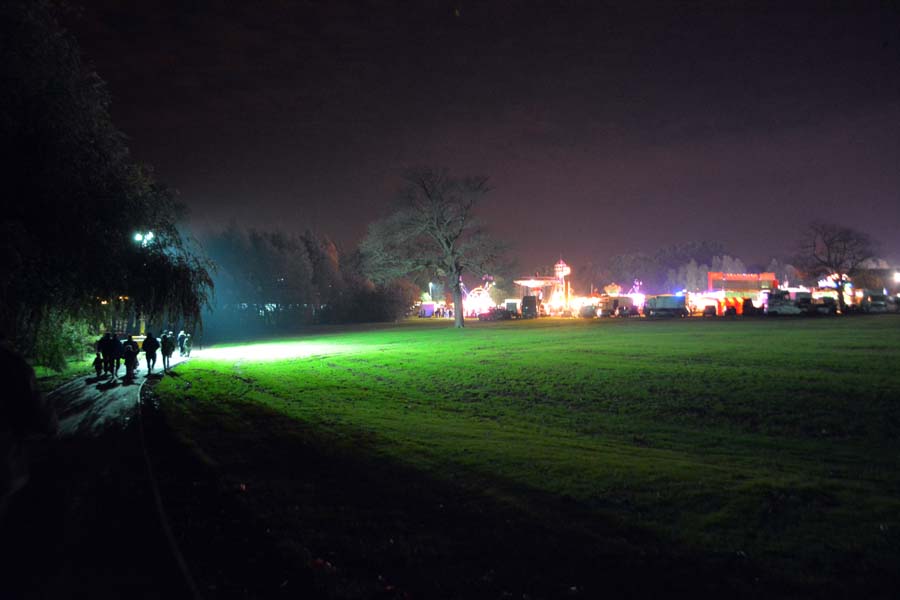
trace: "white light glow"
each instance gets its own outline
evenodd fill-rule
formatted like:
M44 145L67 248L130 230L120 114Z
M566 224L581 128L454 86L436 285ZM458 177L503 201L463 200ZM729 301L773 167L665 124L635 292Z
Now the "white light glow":
M497 304L492 300L487 287L477 287L470 292L464 300L464 315L486 313Z
M258 343L235 346L210 347L202 350L194 350L191 355L197 359L233 362L265 362L316 357L355 352L361 349L354 345L316 342L295 341L297 342L282 342Z
M152 231L145 232L138 232L134 234L133 238L135 242L140 244L141 246L145 248L149 246L155 237Z

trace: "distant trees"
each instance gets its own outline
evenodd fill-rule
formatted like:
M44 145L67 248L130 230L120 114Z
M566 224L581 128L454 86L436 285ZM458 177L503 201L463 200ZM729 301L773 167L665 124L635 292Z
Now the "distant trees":
M667 246L660 249L654 254L654 261L658 266L661 276L666 277L669 271L693 261L700 265L712 265L716 257L726 256L725 246L721 242L704 240L705 241L694 241Z
M706 285L706 272L710 270L729 270L738 264L743 269L743 263L726 255L723 243L712 241L700 241L672 245L661 248L652 254L640 253L630 253L611 256L607 261L605 272L611 280L621 285L626 289L630 288L634 280L641 280L645 288L653 290L670 289L703 289ZM601 287L610 281L597 281L597 287Z
M741 260L727 255L722 256L713 256L710 265L704 264L697 264L696 260L692 259L686 264L674 269L670 269L667 278L666 287L672 290L704 291L708 287L708 272L744 273L748 270Z
M608 259L607 270L611 281L619 283L627 290L632 282L637 280L653 286L658 278L659 266L652 256L642 253L617 254ZM601 288L610 281L598 281L596 287Z
M789 262L773 259L764 270L774 273L779 282L814 284L817 279L832 276L839 291L839 299L842 309L846 308L846 288L851 280L884 288L884 278L870 268L878 245L866 234L848 227L829 223L813 222L801 233L796 256ZM663 247L652 255L637 253L615 255L608 259L605 270L594 268L593 273L601 273L626 288L636 279L641 280L649 290L670 291L685 289L691 291L707 289L707 272L743 273L749 271L744 262L723 252L722 243L703 241Z
M216 293L212 317L219 313L220 320L231 321L230 326L251 327L250 323L262 322L269 325L287 327L305 322L307 318L304 312L313 312L316 299L312 284L312 264L304 241L296 236L290 236L277 232L264 232L240 229L234 224L221 231L210 235L205 240L206 253L217 266L215 275ZM214 328L215 319L208 318Z
M489 271L501 257L503 246L482 230L475 211L490 190L485 177L454 177L444 170L429 168L419 168L408 171L405 176L406 184L400 195L400 206L392 215L371 225L367 235L360 247L363 259L363 269L374 281L384 283L399 277L441 277L452 292L456 327L464 327L461 280L463 274L468 270L479 276Z
M767 266L765 270L768 272L774 273L776 278L780 283L797 284L801 281L802 275L798 269L793 265L776 259L772 259Z
M670 269L667 277L666 286L670 290L686 290L691 292L705 290L707 286L707 276L710 268L707 264L698 265L696 261L692 259L686 264L681 266L676 269Z
M896 288L898 283L895 278L896 270L890 266L892 265L883 259L876 259L874 258L865 262L853 278L854 287L858 289L885 290Z
M55 347L38 341L41 331L51 334L67 321L111 319L109 309L156 318L198 320L211 285L207 264L190 251L176 224L185 212L169 191L154 180L151 170L132 163L121 132L114 127L109 114L109 97L101 77L82 63L75 41L59 27L46 0L8 0L0 5L0 170L6 201L0 225L0 327L20 348L33 355L37 347ZM134 243L135 232L153 232L152 243Z
M205 317L208 339L238 338L266 333L285 333L313 323L364 322L394 320L403 315L416 300L419 289L409 282L395 281L388 285L376 285L361 274L359 253L344 254L327 236L319 236L309 231L299 234L243 229L233 224L223 230L208 235L205 240L206 251L216 267L214 307Z
M798 252L798 264L802 265L810 275L832 277L837 287L841 311L846 309L846 288L852 278L864 270L866 261L874 257L877 245L869 235L846 226L823 222L812 222L801 234Z

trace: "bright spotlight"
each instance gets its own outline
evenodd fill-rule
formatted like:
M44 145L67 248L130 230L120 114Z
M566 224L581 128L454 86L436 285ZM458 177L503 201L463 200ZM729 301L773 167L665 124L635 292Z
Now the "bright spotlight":
M144 238L143 234L139 233L135 233L134 236L134 241L137 242L142 242Z
M900 272L895 272L893 275L894 282L900 284Z

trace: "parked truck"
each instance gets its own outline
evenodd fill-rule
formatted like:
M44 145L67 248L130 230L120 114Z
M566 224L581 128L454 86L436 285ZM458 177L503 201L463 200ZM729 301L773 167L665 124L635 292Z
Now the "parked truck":
M656 296L649 296L645 299L644 308L644 315L647 317L680 317L682 318L690 316L690 311L687 306L685 297L674 295L658 295Z
M797 315L803 314L805 311L791 298L791 294L786 290L771 290L768 295L765 306L765 311L767 315L772 316Z
M522 297L521 308L521 318L525 319L536 318L539 316L539 309L536 296L530 295Z
M598 300L596 314L599 317L628 316L637 314L633 299L627 296L608 296L604 295Z
M859 306L862 311L868 313L882 313L887 312L887 296L879 291L871 290L863 290L863 296L859 302Z

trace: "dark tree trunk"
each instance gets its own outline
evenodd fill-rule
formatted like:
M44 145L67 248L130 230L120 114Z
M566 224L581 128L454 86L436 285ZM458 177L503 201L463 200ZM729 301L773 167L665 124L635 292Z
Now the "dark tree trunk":
M847 305L845 293L846 291L846 285L843 281L839 281L837 287L839 309L842 315L847 313Z
M455 328L462 328L465 326L464 319L464 308L462 298L461 277L461 273L454 273L450 276L452 277L452 292L454 307Z

